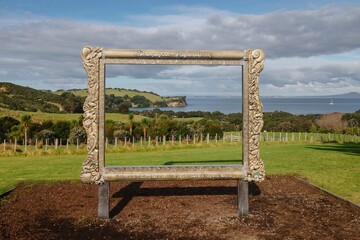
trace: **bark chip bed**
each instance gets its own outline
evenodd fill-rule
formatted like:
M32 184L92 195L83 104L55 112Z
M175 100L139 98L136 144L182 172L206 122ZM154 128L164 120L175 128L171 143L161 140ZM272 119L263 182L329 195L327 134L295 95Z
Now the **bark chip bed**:
M250 216L237 217L236 181L161 181L137 183L119 182L112 183L110 188L111 204L110 220L97 219L97 186L65 182L54 184L21 185L2 200L0 207L0 239L360 239L360 209L308 185L293 176L270 176L260 184L249 184L250 200Z

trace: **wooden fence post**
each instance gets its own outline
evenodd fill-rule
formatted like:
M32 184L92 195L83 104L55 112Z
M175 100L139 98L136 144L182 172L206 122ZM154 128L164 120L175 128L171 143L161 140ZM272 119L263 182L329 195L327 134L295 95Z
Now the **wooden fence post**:
M16 149L17 145L16 147L17 143L17 139L15 137L14 146L14 152L16 152Z
M28 139L24 138L24 151L27 151L27 140Z
M6 140L4 139L3 151L7 150L6 149Z
M179 135L179 145L183 144L182 143L182 137L183 136Z

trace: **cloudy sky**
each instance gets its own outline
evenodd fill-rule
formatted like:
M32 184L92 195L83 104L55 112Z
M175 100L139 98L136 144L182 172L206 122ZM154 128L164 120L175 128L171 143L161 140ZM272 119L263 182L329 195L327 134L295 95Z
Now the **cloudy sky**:
M360 92L360 1L312 1L308 0L298 1L287 0L275 1L205 1L201 0L169 1L151 0L132 1L52 0L0 0L0 82L10 82L21 85L50 90L80 88L87 88L87 79L81 63L80 50L87 45L109 48L158 49L210 49L217 50L262 48L266 53L267 57L261 79L260 91L263 96L283 95L288 96L337 94L351 92ZM241 70L235 67L171 66L112 66L107 68L107 86L137 89L157 92L162 95L238 95L241 90Z

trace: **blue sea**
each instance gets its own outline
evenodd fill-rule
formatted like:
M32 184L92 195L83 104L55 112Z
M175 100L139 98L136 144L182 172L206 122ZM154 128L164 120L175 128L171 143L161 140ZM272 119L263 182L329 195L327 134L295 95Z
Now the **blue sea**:
M301 97L262 97L263 108L263 112L283 111L298 115L303 114L321 114L335 112L352 113L360 109L360 98L323 98ZM231 113L242 112L242 97L208 97L187 97L186 99L188 106L180 108L159 108L162 110L182 111L186 112L191 111L208 111L210 112L219 111L226 114ZM130 110L139 111L152 108L137 108Z

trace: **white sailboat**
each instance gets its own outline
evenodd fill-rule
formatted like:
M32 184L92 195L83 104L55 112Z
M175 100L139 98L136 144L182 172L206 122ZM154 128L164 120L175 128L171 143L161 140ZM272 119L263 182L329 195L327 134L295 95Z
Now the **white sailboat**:
M334 105L333 99L332 98L329 104L330 105Z

